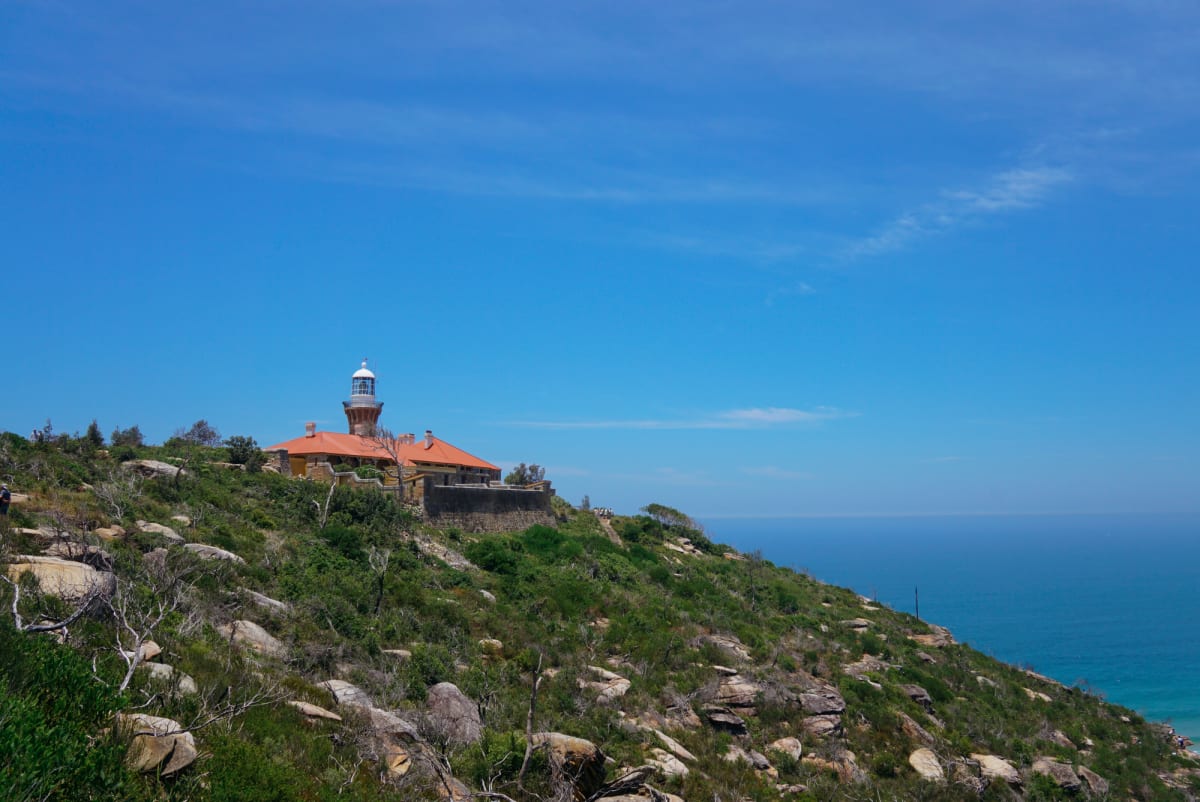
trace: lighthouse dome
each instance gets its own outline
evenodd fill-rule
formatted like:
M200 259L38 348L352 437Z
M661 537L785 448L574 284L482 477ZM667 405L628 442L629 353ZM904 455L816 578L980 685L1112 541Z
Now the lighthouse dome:
M357 379L364 378L375 379L376 377L374 373L367 368L367 361L365 358L362 362L361 368L353 374L352 378Z

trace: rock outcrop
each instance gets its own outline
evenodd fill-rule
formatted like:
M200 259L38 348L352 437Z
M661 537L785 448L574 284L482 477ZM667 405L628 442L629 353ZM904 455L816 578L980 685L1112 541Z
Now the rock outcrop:
M193 543L186 543L183 548L195 554L203 559L227 561L239 564L245 564L245 560L238 555L224 549L205 544Z
M971 758L978 763L983 777L993 780L1000 780L1011 785L1020 785L1022 781L1017 769L1009 762L998 756L987 754L972 754Z
M1069 792L1074 792L1080 790L1082 784L1080 778L1071 766L1054 760L1048 757L1041 756L1034 761L1031 768L1033 774L1049 777L1058 787Z
M929 748L920 748L911 753L908 759L910 766L925 780L940 783L945 782L945 774L940 762L935 754Z
M448 682L441 682L428 689L426 700L426 719L432 730L449 743L460 746L476 742L482 737L482 723L478 706L455 685Z
M533 733L532 739L533 747L547 750L550 764L555 776L571 784L577 800L586 800L605 784L605 756L598 746L588 740L554 732Z
M143 714L128 714L122 713L117 715L117 728L133 737L125 761L131 769L141 772L156 772L165 777L173 775L193 763L198 755L194 738L190 732L183 732L182 724L171 719Z
M116 589L116 578L111 572L99 571L85 563L54 557L20 555L7 568L7 576L15 581L24 575L29 574L37 578L40 589L45 593L62 599L68 602L81 602L89 598L111 598Z
M287 648L282 642L272 636L264 629L256 623L246 620L239 620L227 625L218 626L217 631L235 645L241 646L264 656L276 658L285 658L287 654Z

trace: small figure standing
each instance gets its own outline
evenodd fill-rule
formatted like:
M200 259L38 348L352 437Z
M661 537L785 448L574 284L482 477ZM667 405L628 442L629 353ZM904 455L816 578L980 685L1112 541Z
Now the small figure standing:
M0 486L0 516L7 516L11 500L11 493L6 483Z

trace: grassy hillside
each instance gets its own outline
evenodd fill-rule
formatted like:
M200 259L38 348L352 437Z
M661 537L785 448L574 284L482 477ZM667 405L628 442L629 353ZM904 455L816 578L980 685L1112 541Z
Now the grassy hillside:
M19 497L0 529L7 560L48 552L115 572L116 587L62 632L17 632L12 613L0 623L0 786L4 799L108 799L271 800L488 798L521 800L570 798L723 800L1192 799L1199 788L1197 765L1161 728L1089 694L988 658L924 622L715 543L671 514L601 520L560 502L558 524L501 536L434 530L382 492L329 487L225 464L227 451L185 444L104 451L85 438L36 444L11 434L0 436L0 470ZM16 590L21 625L60 621L79 605L44 592L28 571L16 585L0 584L0 609L10 611ZM113 726L116 711L162 716L175 724L154 740L144 724ZM131 668L129 651L146 632L163 652ZM145 478L128 463L136 458L186 466L182 474L148 465ZM168 745L161 763L153 761L147 740ZM612 781L646 765L629 780L625 798ZM923 778L909 756L926 749ZM248 622L259 625L270 640L255 642ZM452 683L468 700L462 703L441 683ZM549 737L560 732L591 744Z

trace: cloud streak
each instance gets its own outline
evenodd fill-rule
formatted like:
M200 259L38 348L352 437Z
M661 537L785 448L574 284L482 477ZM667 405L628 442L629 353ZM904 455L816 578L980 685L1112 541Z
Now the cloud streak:
M568 430L737 430L760 429L787 426L814 425L833 420L855 417L858 413L827 407L818 407L811 410L776 407L766 407L729 410L694 418L664 419L619 419L572 421L507 421L505 425L530 428Z
M874 234L851 243L842 253L844 259L853 260L875 256L904 249L922 239L948 233L955 229L980 222L986 218L1041 206L1055 189L1073 180L1074 174L1065 168L1044 166L1016 168L994 174L981 188L944 190L938 200L900 214Z

